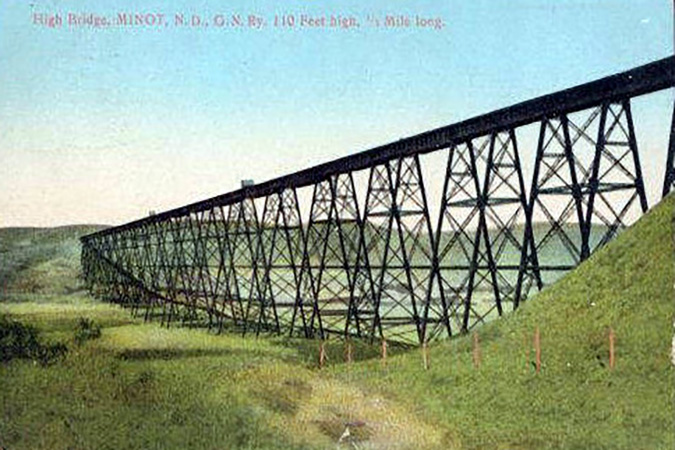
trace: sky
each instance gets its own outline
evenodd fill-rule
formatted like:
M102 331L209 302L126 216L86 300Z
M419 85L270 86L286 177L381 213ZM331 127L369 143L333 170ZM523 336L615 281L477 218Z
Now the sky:
M373 1L281 0L175 1L103 0L0 0L0 226L53 226L77 223L117 224L237 189L242 178L260 182L320 163L663 58L673 54L673 14L670 0L455 0L440 2L417 0ZM649 196L654 201L661 184L673 94L667 91L637 100L634 111ZM162 13L167 25L93 27L68 23L69 16L83 20L95 15L114 21L121 14L142 15L147 23ZM301 16L354 18L360 26L351 28L300 26ZM386 16L428 19L442 20L442 28L386 27ZM200 18L200 26L175 26L176 16ZM233 15L241 17L242 26L217 26L216 17L231 20ZM58 14L63 24L53 28L41 24ZM249 26L249 15L265 20L261 28ZM534 159L534 150L521 147L523 161Z

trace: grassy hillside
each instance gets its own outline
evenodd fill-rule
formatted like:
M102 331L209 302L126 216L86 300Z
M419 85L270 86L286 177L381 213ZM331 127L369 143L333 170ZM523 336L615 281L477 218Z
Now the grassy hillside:
M479 329L481 367L473 367L473 335L430 347L430 370L423 370L420 350L391 352L384 368L377 356L379 348L360 344L355 351L358 362L345 364L343 342L328 344L328 368L316 368L317 342L279 338L261 339L228 335L214 337L205 330L160 327L131 317L128 312L90 299L79 289L76 240L50 251L48 233L21 247L20 229L8 240L0 229L3 294L0 311L40 330L43 342L63 342L70 348L65 357L44 367L26 358L0 364L0 445L10 448L292 448L456 448L674 448L674 371L668 360L674 308L675 253L672 233L675 197L671 197L639 223L560 282L524 305L517 313ZM102 337L77 345L78 318L86 316L102 326ZM532 336L536 327L541 330L542 370L535 374ZM616 367L608 368L608 328L616 334ZM72 257L67 275L56 262L71 250ZM351 435L339 441L348 427ZM45 252L33 248L44 245Z
M80 255L79 236L97 231L105 227L92 225L68 226L54 228L0 228L0 301L8 297L28 299L37 294L41 296L71 294L81 289L78 279L80 268Z
M472 364L472 338L463 338L431 349L431 369L420 376L420 354L407 354L394 359L385 372L376 363L366 363L348 373L341 369L342 376L417 408L422 416L446 429L453 442L467 448L672 448L675 444L675 379L669 356L675 307L673 284L675 277L674 225L675 197L671 196L635 226L560 282L542 293L511 316L490 324L479 331L482 363L478 370ZM532 341L535 328L540 327L543 365L540 374L534 373ZM616 368L608 369L608 334L611 326L616 336Z

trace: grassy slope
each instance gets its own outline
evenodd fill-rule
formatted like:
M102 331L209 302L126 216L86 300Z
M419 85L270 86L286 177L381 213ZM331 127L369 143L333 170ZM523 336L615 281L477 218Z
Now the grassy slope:
M38 299L44 296L70 294L80 290L78 276L80 269L80 255L79 236L96 231L104 227L93 225L67 226L55 228L0 228L0 300L9 296L26 299Z
M421 359L420 354L408 354L394 359L386 372L371 363L348 372L341 368L342 375L419 409L422 415L449 431L447 438L468 448L671 448L675 447L674 402L675 372L669 362L674 306L675 257L673 228L675 196L671 197L639 223L563 280L505 319L492 323L479 331L483 365L476 371L472 365L471 338L463 338L431 349L432 368L428 373L420 373ZM532 335L538 325L541 331L543 369L537 376L533 369ZM616 369L608 370L608 328L613 327L616 337Z
M390 357L386 369L375 358L350 365L336 363L342 359L341 343L329 347L330 369L315 370L316 342L209 335L204 330L165 329L130 318L126 311L97 303L80 293L73 272L61 278L53 257L37 258L17 270L7 270L4 299L0 310L39 326L47 338L70 341L77 317L88 316L104 325L103 337L78 348L73 345L66 360L44 369L27 361L15 361L0 367L0 444L10 448L151 448L160 446L173 448L310 447L333 448L347 421L362 421L366 424L351 431L377 448L561 448L673 448L673 370L668 361L673 315L673 245L671 229L675 198L671 198L630 231L561 282L511 316L480 329L482 365L477 371L471 363L471 337L431 347L431 370L423 371L418 350ZM537 325L541 329L544 365L541 374L535 374L525 345ZM617 366L612 372L607 369L607 327L613 326L617 337ZM8 254L16 260L16 249L0 253L2 267ZM377 349L359 347L357 355L372 355ZM42 276L67 282L36 283ZM0 229L0 243L8 243ZM45 272L34 270L47 263Z

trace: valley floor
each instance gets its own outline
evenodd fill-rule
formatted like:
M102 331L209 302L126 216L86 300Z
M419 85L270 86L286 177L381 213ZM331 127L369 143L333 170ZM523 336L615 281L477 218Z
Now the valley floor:
M327 366L317 368L319 342L277 337L255 338L176 326L167 328L132 317L129 311L91 299L79 286L77 237L83 230L3 233L0 229L0 262L10 269L0 270L0 314L38 329L42 343L65 343L68 353L44 365L34 358L17 358L0 363L0 446L11 448L476 448L537 449L545 448L670 449L675 447L675 371L670 359L674 312L675 255L673 229L675 197L670 197L624 234L569 275L509 316L477 329L478 333L429 346L429 370L424 370L421 350L391 349L385 365L379 358L379 345L355 344L353 363L345 363L345 343L332 340L327 345ZM77 342L82 317L101 327L101 337ZM541 369L537 374L533 338L536 328L541 334ZM615 368L609 368L609 330L615 335ZM7 345L7 334L2 334L0 344Z

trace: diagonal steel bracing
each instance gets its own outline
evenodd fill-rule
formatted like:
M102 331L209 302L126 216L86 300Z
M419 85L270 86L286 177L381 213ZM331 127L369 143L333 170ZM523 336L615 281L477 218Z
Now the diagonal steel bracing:
M639 96L675 86L675 59L668 58L638 68L428 132L280 178L83 237L81 259L85 285L93 295L122 305L148 320L159 317L163 324L179 323L254 334L270 333L309 337L350 336L372 340L383 339L414 345L460 333L512 310L534 292L551 283L590 256L648 208L631 102ZM673 113L663 187L666 196L675 182L675 117ZM533 160L531 180L525 180L521 159ZM528 125L536 134L532 143L522 137ZM440 156L434 164L428 161L435 154Z
M663 198L675 189L675 106L673 109L672 116L670 133L667 157L666 161L664 181L662 193Z

